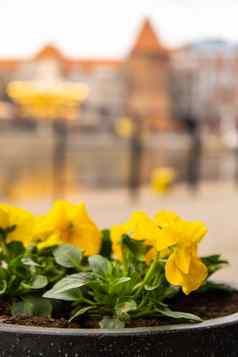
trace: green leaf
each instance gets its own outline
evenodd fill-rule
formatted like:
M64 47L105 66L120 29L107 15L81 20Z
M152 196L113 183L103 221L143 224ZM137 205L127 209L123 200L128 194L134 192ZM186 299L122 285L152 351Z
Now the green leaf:
M23 278L21 279L25 279L27 274L27 267L23 264L21 260L23 258L20 256L18 256L10 260L8 266L8 270L12 272L10 273L15 273L17 276Z
M94 308L93 306L88 306L86 307L80 308L76 310L69 320L69 322L70 322L80 316L81 316L90 310Z
M80 249L76 247L69 244L65 244L58 247L54 250L53 254L57 263L62 266L68 268L79 268L82 257L82 253Z
M32 304L26 300L25 301L17 302L13 303L11 310L11 314L14 316L31 316L33 315L32 308Z
M35 275L30 283L28 283L22 282L21 285L22 288L27 289L32 289L34 290L41 289L47 286L48 282L48 280L46 276L40 275Z
M88 260L89 260L89 265L93 272L99 274L104 274L111 271L111 264L109 260L99 255L94 255L96 256L90 256Z
M148 251L148 247L144 244L144 241L135 240L131 239L128 235L123 235L122 242L124 249L126 248L129 249L129 250L138 261L144 261L144 257L147 251Z
M189 313L181 312L172 310L167 307L159 309L156 309L161 315L175 319L189 320L192 321L197 322L201 322L202 320L201 318L193 314Z
M112 289L122 284L126 283L131 280L131 277L127 276L129 277L122 277L114 280L111 287L112 287Z
M71 294L71 290L78 289L82 287L87 285L90 282L91 278L91 273L76 273L78 274L73 274L68 276L64 278L54 285L52 289L48 291L44 294L44 297L49 298L63 300L76 300L76 298L75 293Z
M150 284L145 284L144 289L147 291L152 291L158 288L161 284L161 283L159 280L156 284L148 285Z
M41 266L33 260L30 256L24 256L21 260L21 262L25 265L29 266L33 266L37 267L35 266Z
M101 246L100 255L109 259L110 259L112 252L112 244L110 235L110 231L109 229L105 229L101 231L101 242L102 240Z
M13 241L7 244L7 248L11 258L19 256L23 254L24 254L25 250L24 246L23 246L22 242L18 241Z
M12 315L17 316L15 315L32 316L47 316L47 317L51 316L52 311L52 307L51 303L47 299L35 297L28 297L23 300L24 301L14 303L11 310Z
M124 321L129 319L128 311L129 312L134 311L137 309L137 305L135 301L131 299L127 301L119 303L115 306L115 309L116 315L119 319Z
M6 280L0 280L0 295L2 295L6 292L8 285Z
M125 322L121 321L117 318L113 318L106 316L99 322L100 328L107 329L121 329L125 327Z
M78 289L72 289L62 292L56 294L58 295L50 295L48 296L46 292L43 296L43 297L47 297L47 298L59 300L66 301L72 301L76 302L79 301L82 295L80 290Z
M202 258L203 263L207 266L208 270L208 275L209 277L224 267L224 265L227 265L228 263L228 261L221 258L221 255L210 255L212 256L207 256Z

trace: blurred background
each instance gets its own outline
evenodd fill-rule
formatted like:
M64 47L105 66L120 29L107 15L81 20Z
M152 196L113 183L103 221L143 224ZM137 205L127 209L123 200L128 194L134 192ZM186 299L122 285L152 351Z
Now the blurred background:
M231 260L232 265L222 276L234 280L238 262L236 258L238 221L236 217L238 205L238 37L236 29L236 17L238 6L236 0L198 2L189 0L143 0L131 1L101 0L97 4L93 1L56 0L36 2L28 0L0 0L0 195L2 200L40 212L46 209L52 200L58 198L69 198L74 201L85 200L98 224L103 227L119 222L127 216L132 209L142 209L152 213L160 209L176 210L188 218L203 219L208 225L210 238L204 244L204 252L222 253Z

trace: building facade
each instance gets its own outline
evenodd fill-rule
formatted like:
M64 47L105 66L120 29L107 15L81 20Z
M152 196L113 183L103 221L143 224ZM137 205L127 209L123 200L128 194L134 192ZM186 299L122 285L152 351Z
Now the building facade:
M38 79L48 81L57 79L63 81L84 82L89 88L89 96L78 112L77 122L81 129L97 131L113 131L117 120L123 117L129 117L133 120L140 120L145 128L152 131L173 131L181 127L179 119L188 113L193 113L193 117L205 119L212 125L220 120L223 116L237 118L238 74L238 53L237 48L231 48L225 43L217 41L207 41L189 45L176 49L170 49L162 44L149 19L145 19L131 49L126 57L122 59L105 59L95 58L81 59L69 58L53 45L47 45L31 58L27 59L0 59L0 99L2 104L7 101L6 88L8 83L14 80L31 80Z

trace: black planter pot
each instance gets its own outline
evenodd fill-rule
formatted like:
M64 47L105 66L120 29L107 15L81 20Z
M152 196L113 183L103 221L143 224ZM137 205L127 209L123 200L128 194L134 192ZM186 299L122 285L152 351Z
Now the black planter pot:
M226 317L211 320L197 324L176 325L148 328L141 328L118 330L104 330L70 329L26 327L21 326L0 324L0 357L109 357L145 357L149 356L164 357L170 356L177 357L238 357L238 313Z

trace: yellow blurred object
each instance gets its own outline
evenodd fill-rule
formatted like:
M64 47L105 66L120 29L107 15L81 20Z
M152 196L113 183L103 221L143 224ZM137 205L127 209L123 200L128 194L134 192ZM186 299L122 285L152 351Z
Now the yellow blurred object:
M115 127L116 132L119 136L123 138L127 138L131 137L131 136L133 132L133 124L131 119L126 117L122 118L120 118L117 123Z
M158 193L166 193L171 187L175 177L175 172L173 169L169 168L158 168L153 171L151 181L151 185L153 190Z
M1 176L0 178L0 182L2 189L2 193L6 196L8 200L22 200L30 198L31 199L36 199L44 197L49 197L51 194L52 196L53 188L52 169L45 167L43 172L35 172L31 175L24 174L17 178L17 182L9 183L9 186ZM67 183L65 190L65 195L71 195L76 193L78 188L75 179L75 174L70 170L65 169L62 173L66 179Z
M78 105L87 98L89 91L88 86L82 83L75 83L55 81L51 82L41 81L16 81L9 84L7 90L8 95L19 105L21 115L25 116L29 116L33 118L42 118L50 120L62 118L68 120L74 119L77 113Z

